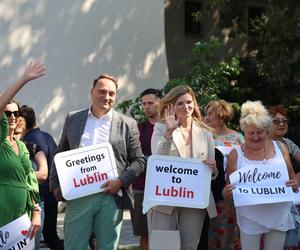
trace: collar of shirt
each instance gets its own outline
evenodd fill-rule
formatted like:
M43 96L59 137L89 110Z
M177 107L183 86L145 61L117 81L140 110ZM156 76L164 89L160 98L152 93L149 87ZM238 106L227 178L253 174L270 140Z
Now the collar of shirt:
M99 118L96 118L92 113L90 108L88 113L88 117L86 122L84 131L81 137L80 147L81 147L98 144L106 142L109 142L112 119L113 110L111 109L108 113L103 116Z
M92 113L92 112L91 108L93 107L90 107L88 113L88 117L93 119L100 120L100 119L112 121L113 108L112 110L112 108L104 115L99 118L95 117Z

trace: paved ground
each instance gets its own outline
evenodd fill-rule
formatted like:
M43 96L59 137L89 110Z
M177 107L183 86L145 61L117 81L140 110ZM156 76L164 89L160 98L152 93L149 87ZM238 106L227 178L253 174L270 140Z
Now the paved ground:
M139 244L139 238L133 235L132 232L132 228L130 219L130 215L129 211L125 210L124 213L124 218L122 227L120 240L119 247L121 249L127 249L125 248L129 246L136 245L135 246ZM57 229L59 237L62 239L64 238L63 233L63 227L64 213L59 213L58 216L58 222ZM49 249L45 243L44 244L42 239L40 247L41 250L49 250Z

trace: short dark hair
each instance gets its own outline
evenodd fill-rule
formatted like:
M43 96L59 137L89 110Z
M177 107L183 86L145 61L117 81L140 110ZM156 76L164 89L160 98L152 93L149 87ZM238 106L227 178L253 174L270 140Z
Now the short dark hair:
M26 129L31 129L35 127L36 123L36 118L34 110L30 107L26 105L22 105L20 109L20 115L25 119L26 123Z
M142 97L146 95L152 94L161 99L162 98L162 94L161 90L152 88L149 88L145 90L141 93L140 97Z
M99 77L95 79L93 83L93 89L97 83L100 79L108 79L114 82L114 85L115 83L117 90L118 88L118 82L117 78L116 78L113 76L109 74L105 73L103 74L101 74L98 76Z

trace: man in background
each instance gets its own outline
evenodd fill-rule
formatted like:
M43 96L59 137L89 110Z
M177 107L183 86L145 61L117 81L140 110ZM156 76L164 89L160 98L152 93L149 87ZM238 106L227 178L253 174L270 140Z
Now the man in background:
M143 153L147 159L151 154L151 139L153 131L154 125L158 120L158 115L159 107L161 96L161 91L157 89L150 88L145 90L141 94L141 98L142 108L147 120L138 124L140 135L140 140ZM148 250L148 239L147 216L142 213L142 206L144 195L145 182L146 172L144 171L140 176L136 178L132 185L133 189L134 199L134 207L131 211L131 218L133 230L134 235L140 236L140 250Z

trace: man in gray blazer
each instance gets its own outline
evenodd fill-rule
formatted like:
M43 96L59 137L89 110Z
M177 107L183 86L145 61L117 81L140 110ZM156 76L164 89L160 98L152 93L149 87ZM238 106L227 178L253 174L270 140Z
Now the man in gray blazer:
M144 170L145 160L140 146L139 137L139 131L136 122L132 119L121 114L113 110L113 106L115 102L118 84L116 79L108 74L104 74L95 79L91 91L92 104L90 108L75 112L69 113L66 119L60 141L57 148L57 153L69 150L100 143L108 142L112 145L116 160L119 177L115 179L107 181L103 186L104 192L95 194L72 200L66 202L67 206L65 218L65 250L79 250L86 249L90 235L94 232L101 250L113 250L117 249L122 222L123 208L131 208L133 203L133 198L131 190L129 186L138 175ZM60 186L54 162L50 174L50 188L58 200L62 200Z

